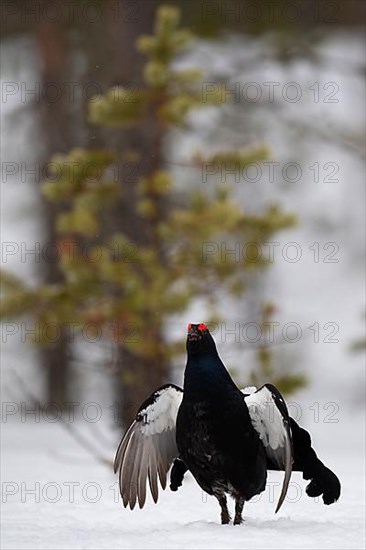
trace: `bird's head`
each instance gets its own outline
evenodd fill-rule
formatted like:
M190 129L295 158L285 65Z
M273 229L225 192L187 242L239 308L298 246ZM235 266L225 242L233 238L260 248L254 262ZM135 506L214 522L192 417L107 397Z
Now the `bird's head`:
M207 326L203 323L197 324L190 323L188 326L187 341L186 345L188 354L193 355L200 353L208 353L216 351L216 346Z

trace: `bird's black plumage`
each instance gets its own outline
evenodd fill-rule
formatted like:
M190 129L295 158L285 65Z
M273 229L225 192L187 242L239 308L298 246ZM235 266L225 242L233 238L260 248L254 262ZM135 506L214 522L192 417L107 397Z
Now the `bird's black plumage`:
M217 498L221 507L221 523L228 523L230 519L226 499L227 492L236 500L234 525L241 523L244 502L263 491L266 485L267 469L285 470L283 486L276 511L281 507L285 497L292 470L302 471L304 479L311 480L306 490L309 496L323 496L324 504L330 504L338 500L340 493L340 484L337 476L320 461L311 445L310 435L289 416L285 401L278 390L269 383L251 394L244 393L236 386L217 353L215 343L205 324L189 325L187 340L187 360L183 390L172 384L167 384L158 389L140 406L135 420L128 429L117 450L114 468L119 472L120 490L124 505L133 508L137 502L142 509L146 499L146 484L148 479L151 493L155 502L158 498L158 480L165 489L167 472L173 462L170 479L170 487L174 492L181 486L185 472L189 470L203 490Z
M200 330L192 324L187 342L188 357L185 374L183 400L178 412L176 433L178 449L180 456L203 490L221 499L227 491L236 499L248 500L265 489L267 470L265 452L258 434L252 426L248 408L243 398L243 393L237 388L218 355L215 344L208 330Z

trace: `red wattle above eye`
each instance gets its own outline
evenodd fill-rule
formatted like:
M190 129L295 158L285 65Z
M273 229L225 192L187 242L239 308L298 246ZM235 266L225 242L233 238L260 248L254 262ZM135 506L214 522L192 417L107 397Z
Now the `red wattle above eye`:
M191 324L190 322L187 327L188 332L190 330L192 325Z
M206 324L202 323L198 326L198 329L199 331L208 330L208 328Z

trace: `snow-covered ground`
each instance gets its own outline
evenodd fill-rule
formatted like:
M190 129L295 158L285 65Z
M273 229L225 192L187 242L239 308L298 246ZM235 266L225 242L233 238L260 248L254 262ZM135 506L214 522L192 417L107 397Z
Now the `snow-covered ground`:
M326 507L320 499L310 499L304 492L306 484L299 473L293 473L287 499L277 516L274 511L283 474L270 472L267 491L245 506L245 523L240 526L221 526L219 516L219 507L215 499L204 494L191 477L186 476L183 487L175 494L167 490L161 493L158 503L154 504L150 498L144 510L125 510L119 499L117 479L111 469L96 462L79 447L59 423L35 422L30 415L24 423L11 418L3 424L1 446L6 450L2 463L2 522L1 547L5 549L83 549L195 548L338 549L361 549L365 546L364 530L365 522L364 453L363 427L360 423L352 424L352 419L341 418L339 423L306 423L312 433L314 444L320 456L340 477L342 484L342 495L338 503ZM106 458L113 459L114 444L102 449ZM87 426L78 426L85 432Z
M291 412L298 415L301 406L301 423L312 432L315 447L321 459L339 475L342 483L342 494L339 503L328 507L304 494L306 484L298 473L294 473L287 500L279 513L273 515L282 475L273 473L266 493L245 507L245 523L241 526L220 526L219 508L215 500L203 494L191 477L177 493L163 492L157 505L149 502L142 512L124 510L118 498L117 481L110 468L100 465L75 442L59 423L35 422L30 415L21 423L19 413L2 422L2 520L1 541L3 549L80 548L194 548L353 549L365 547L365 471L364 380L362 356L349 353L350 344L361 335L364 306L363 265L364 184L362 158L344 145L305 132L303 137L291 133L292 123L321 120L324 127L332 129L331 121L347 129L346 121L357 135L362 132L364 107L361 85L361 42L355 33L354 41L348 36L334 44L330 38L322 48L323 64L297 61L284 65L266 56L255 74L244 73L246 81L300 81L304 90L316 80L340 83L339 104L309 103L282 106L291 121L286 121L272 106L262 112L252 137L270 144L274 158L281 162L300 161L306 175L298 185L286 185L281 181L242 185L240 200L256 205L275 199L288 210L298 213L300 225L278 236L281 243L299 241L305 254L299 263L284 262L280 254L268 273L260 298L278 301L280 307L277 320L283 323L295 321L304 328L304 337L297 343L287 345L277 360L300 366L309 376L310 386L292 401ZM38 199L33 185L14 177L2 182L3 240L23 244L29 249L42 239L37 215ZM12 337L2 349L2 388L4 401L22 401L25 397L12 376L12 371L17 370L38 398L42 395L35 348L21 343L19 337ZM4 105L3 158L9 161L27 160L34 131L34 120L29 114L22 117L22 133L8 113L19 106ZM218 73L226 67L232 80L248 69L242 63L244 53L251 54L250 40L239 37L240 43L216 44L217 52L207 45L210 60L204 59L214 72L216 59ZM81 400L96 400L103 408L111 402L106 379L87 362L83 368ZM119 434L106 422L96 424L85 423L79 427L97 446L104 445L103 454L112 461ZM250 352L237 351L230 338L216 337L220 353L227 365L236 368L243 383L251 362ZM322 166L335 160L339 165L339 181L315 184L308 169L317 161ZM31 284L37 281L39 267L31 260L21 263L19 254L10 256L4 267L24 276ZM311 247L318 240L321 252L328 241L339 244L338 263L314 262ZM20 55L19 70L22 79L31 82L35 79L35 54L27 40L24 48L32 59ZM319 343L308 330L315 322L322 328L329 322L339 325L338 342L328 343L325 339L329 332L321 333ZM246 135L248 126L240 124L235 132L229 123L215 140L225 144L227 136L234 134L237 145ZM246 319L248 315L239 316L237 308L226 307L234 321ZM20 76L6 70L4 79L10 81ZM95 351L88 349L88 359L99 360ZM186 319L180 317L178 330L183 332ZM101 428L109 439L99 444ZM189 150L195 147L194 137L190 136ZM180 366L177 383L181 383L183 370ZM203 129L205 120L197 119ZM251 115L257 118L258 109Z

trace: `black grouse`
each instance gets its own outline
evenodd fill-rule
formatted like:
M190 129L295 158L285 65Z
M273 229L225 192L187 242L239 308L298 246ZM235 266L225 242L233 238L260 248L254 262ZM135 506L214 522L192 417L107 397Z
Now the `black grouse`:
M302 471L304 479L311 480L305 491L311 497L322 496L325 505L338 501L340 494L340 483L336 475L319 460L311 445L310 435L289 416L286 405L279 391L272 384L266 384L253 393L248 394L237 387L219 357L215 343L206 325L202 323L188 325L187 348L188 356L184 380L184 390L172 384L168 384L156 390L140 407L135 420L127 430L117 450L114 465L115 472L119 472L120 490L124 506L133 509L138 501L141 509L145 504L147 478L154 501L158 501L158 479L165 490L168 472L173 462L170 478L170 489L176 491L181 484L185 473L188 469L204 491L216 497L221 507L221 520L224 525L231 521L227 506L226 492L235 499L235 511L234 524L241 524L244 502L265 490L267 470L285 470L285 476L276 511L280 508L285 498L292 470Z

